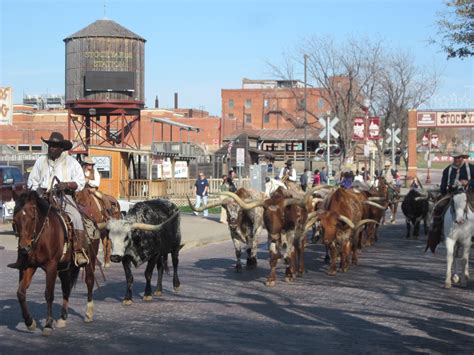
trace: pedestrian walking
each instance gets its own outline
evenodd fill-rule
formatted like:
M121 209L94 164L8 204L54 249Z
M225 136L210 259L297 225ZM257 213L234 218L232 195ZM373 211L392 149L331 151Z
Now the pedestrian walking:
M320 174L320 183L323 184L327 184L328 182L328 177L326 167L322 167Z
M209 183L204 173L200 172L198 178L195 183L196 206L196 208L199 208L202 203L205 207L206 206L208 201L208 197ZM207 209L203 211L203 216L206 217L208 216L208 211ZM198 215L198 212L194 212L195 215Z
M307 171L309 170L305 168L303 173L300 177L300 181L301 187L303 191L306 191L307 187L308 180L308 176Z
M313 183L313 187L321 184L321 180L320 173L319 169L316 169L314 172Z

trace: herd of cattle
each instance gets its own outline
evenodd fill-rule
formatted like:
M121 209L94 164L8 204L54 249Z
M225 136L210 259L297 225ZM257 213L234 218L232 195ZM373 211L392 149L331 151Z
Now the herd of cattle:
M221 192L221 200L196 209L188 198L190 207L198 213L206 208L221 206L226 210L229 230L235 248L236 262L235 271L241 271L243 266L241 259L243 252L247 255L246 266L248 270L257 266L257 239L263 227L268 231L269 262L271 270L266 282L266 286L274 286L276 282L276 269L278 261L282 259L285 265L285 281L294 281L297 276L301 276L305 273L304 254L307 232L311 229L319 233L330 257L329 275L336 275L337 270L348 272L350 263L358 264L358 250L374 243L377 239L378 226L384 222L385 213L390 204L395 204L399 201L390 201L386 185L382 179L376 188L363 187L347 189L324 185L314 187L305 192L281 187L272 192L269 197L262 193L242 187L235 192ZM130 264L138 265L147 261L145 274L146 284L144 299L151 300L151 275L156 265L158 272L158 287L156 293L160 294L163 271L167 268L167 256L171 253L174 272L173 283L175 290L180 286L177 272L179 251L182 247L181 241L179 209L171 202L164 200L138 202L129 212L123 220L110 220L107 226L112 243L112 261L121 261L124 266L127 282L127 286L124 303L131 303L132 297L131 289L133 280ZM425 220L425 229L433 209L434 194L412 190L403 198L402 209L406 217L407 227L407 238L411 237L410 225L414 223L414 234L417 238L420 221Z

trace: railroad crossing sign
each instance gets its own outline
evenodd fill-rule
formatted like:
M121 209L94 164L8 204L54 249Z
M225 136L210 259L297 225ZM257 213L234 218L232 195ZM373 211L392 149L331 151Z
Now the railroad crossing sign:
M319 137L322 139L326 137L327 135L327 129L328 129L326 120L328 120L329 122L329 132L335 139L339 138L339 134L334 128L334 127L339 121L339 117L335 117L331 120L330 121L326 118L319 118L319 123L324 127L322 131L320 132Z
M393 129L393 138L395 143L400 143L400 139L396 136L401 132L400 128L396 128L398 129ZM386 131L388 134L388 136L386 140L387 143L390 143L392 139L392 129L388 128L387 127Z

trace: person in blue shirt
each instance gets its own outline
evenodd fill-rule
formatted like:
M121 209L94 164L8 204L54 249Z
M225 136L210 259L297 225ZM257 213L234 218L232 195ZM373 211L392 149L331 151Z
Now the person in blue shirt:
M443 171L440 187L441 194L437 204L433 213L433 222L431 231L430 231L425 251L429 248L434 253L436 246L440 243L442 236L444 214L448 207L451 198L443 198L456 190L457 188L462 187L474 188L474 165L465 160L469 156L460 145L450 154L453 159L452 164L445 168Z
M326 167L322 167L321 171L320 172L320 183L323 184L327 184L328 182L328 177Z
M196 208L198 208L203 204L204 206L207 205L208 199L209 183L205 176L203 172L200 172L198 178L195 183L196 206ZM207 209L203 211L204 218L208 216L208 211ZM198 215L198 212L194 212L195 215Z

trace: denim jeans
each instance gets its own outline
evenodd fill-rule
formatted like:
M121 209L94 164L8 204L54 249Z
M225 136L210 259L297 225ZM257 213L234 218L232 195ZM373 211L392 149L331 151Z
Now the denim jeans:
M202 196L196 195L196 208L200 207L202 202L203 206L207 205L208 200L208 196ZM207 209L203 211L204 218L208 216L208 211Z

